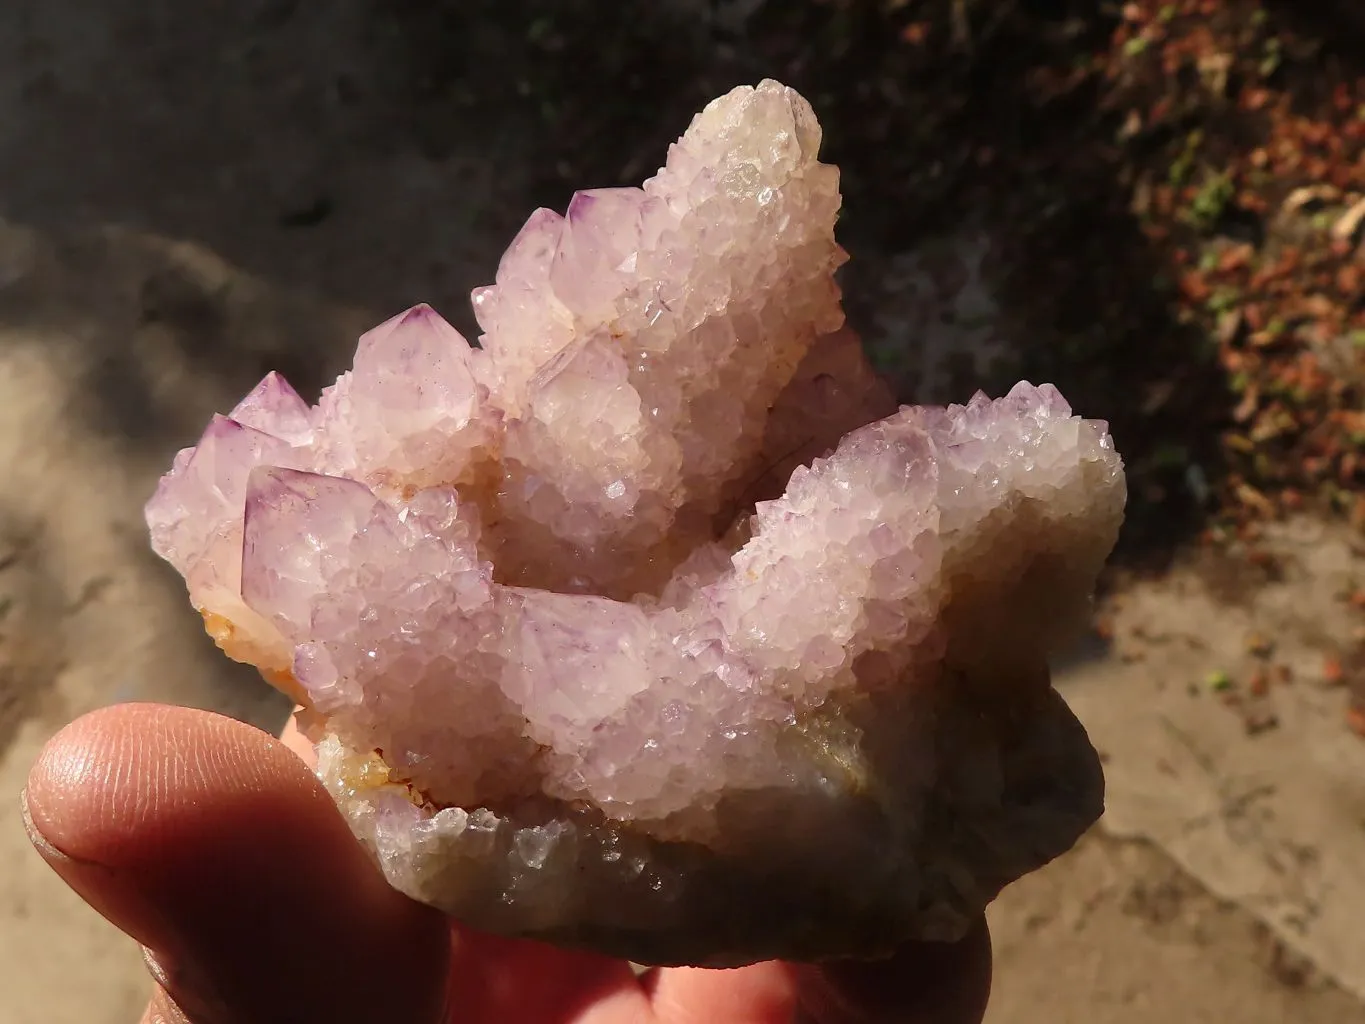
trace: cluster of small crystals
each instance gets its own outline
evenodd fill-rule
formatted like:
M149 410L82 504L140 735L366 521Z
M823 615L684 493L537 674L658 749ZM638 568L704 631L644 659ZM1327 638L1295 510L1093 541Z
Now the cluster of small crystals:
M415 307L362 337L353 367L311 407L274 373L178 457L146 509L155 549L185 575L192 600L219 644L308 706L326 780L350 819L408 890L454 910L491 893L513 903L526 872L478 887L472 880L512 859L540 877L535 914L563 923L589 889L543 882L596 857L606 899L616 884L672 893L640 844L647 837L725 845L724 803L738 793L854 794L882 770L841 723L841 707L878 691L928 692L956 672L990 684L999 664L979 660L994 638L1009 638L1006 664L1035 664L1083 606L1122 519L1124 476L1104 424L1077 418L1053 387L1020 384L1005 398L940 409L891 409L843 323L833 273L844 258L832 235L838 208L837 171L815 160L820 132L808 105L792 91L768 81L711 103L645 187L578 194L565 217L539 210L504 255L495 284L474 294L483 347L475 349L428 307ZM933 721L888 723L902 749ZM725 507L758 498L753 514L726 530ZM895 782L920 796L935 783L925 775Z
M812 793L843 803L894 777L893 821L913 832L908 814L939 782L931 696L944 682L955 644L993 650L990 685L1009 687L1019 666L1045 657L1058 631L1074 624L1121 522L1125 491L1120 463L1102 423L1078 419L1053 387L1019 384L1006 398L935 410L910 408L851 433L831 455L795 472L785 496L758 505L750 541L731 557L710 546L682 567L661 600L631 603L494 586L490 604L505 616L491 627L507 644L482 677L464 666L457 683L470 698L443 698L449 721L415 713L400 736L392 729L393 662L353 650L349 664L362 681L351 711L328 703L333 731L321 745L324 781L398 886L418 899L521 933L604 916L600 905L629 890L634 921L667 919L688 890L668 858L653 857L643 836L727 846L753 842L741 823L762 807L795 819ZM900 766L871 763L857 736L842 752L810 738L805 718L887 686L909 693L904 719L875 721L861 740L921 749L927 758L901 755ZM562 812L519 819L469 801L437 811L414 806L389 771L457 804L467 782L487 777L494 748L502 755L500 793L512 781L573 806L592 805L600 819ZM356 709L379 706L390 719L382 735L443 758L437 773L389 753L377 781L366 773L374 759L355 738ZM428 618L425 633L393 643L449 650L462 614L442 611ZM381 646L396 624L382 616L347 635L346 643ZM753 800L724 834L710 814L721 798ZM486 746L451 776L450 750L472 739ZM425 678L418 662L404 676L442 686L453 681L447 663ZM1025 624L1002 650L993 645L1001 618ZM971 605L968 617L951 615L957 601ZM361 735L382 734L372 716ZM1087 825L1062 818L1059 832ZM490 742L495 712L504 732ZM508 721L508 700L525 718ZM1019 836L1023 850L1039 837Z
M727 486L759 450L767 411L817 337L839 328L844 321L833 273L846 257L833 238L840 201L837 169L817 161L821 130L809 105L791 90L769 82L737 91L707 107L670 151L666 166L641 188L606 189L577 193L563 217L545 209L534 214L503 257L494 283L473 296L496 402L508 417L502 453L500 572L507 578L537 586L596 590L653 578L641 567L659 560L664 574L677 551L705 532Z
M388 501L357 480L287 468L288 441L229 419L216 422L203 449L215 484L196 491L207 500L242 505L242 520L209 536L240 536L240 559L224 559L225 582L241 581L236 598L289 648L293 679L332 730L358 749L382 749L389 768L437 803L473 807L544 794L567 802L587 801L614 817L648 822L702 807L728 790L818 781L825 765L784 751L782 727L860 682L856 666L868 651L882 652L878 670L908 681L932 679L949 641L942 628L958 579L975 579L1009 613L1056 602L1057 578L1034 579L1039 594L1020 593L1020 560L999 557L1000 537L1015 552L1065 552L1073 598L1084 598L1116 534L1123 503L1121 467L1101 424L1077 419L1053 387L1021 384L1005 399L940 410L909 409L850 434L832 454L794 472L785 496L758 504L749 541L729 559L716 545L698 549L659 600L629 602L501 585L478 553L478 519L452 488L431 488ZM254 394L257 429L294 417L302 403L272 377Z

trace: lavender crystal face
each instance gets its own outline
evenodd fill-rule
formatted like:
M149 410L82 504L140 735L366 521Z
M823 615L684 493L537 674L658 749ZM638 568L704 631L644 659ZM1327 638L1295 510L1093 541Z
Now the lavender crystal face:
M191 598L220 646L299 700L325 785L395 887L479 927L601 949L645 963L736 964L767 958L873 955L910 938L954 938L1003 885L1067 849L1101 812L1103 783L1094 749L1049 684L1047 656L1081 620L1123 515L1124 475L1104 424L1077 418L1054 387L1019 384L1007 397L943 409L895 408L841 323L838 171L817 161L820 131L809 105L791 90L769 81L708 105L644 188L579 192L565 215L536 211L472 301L484 333L475 349L429 307L413 308L362 337L353 367L311 407L274 373L178 458L146 509L155 549L185 575Z

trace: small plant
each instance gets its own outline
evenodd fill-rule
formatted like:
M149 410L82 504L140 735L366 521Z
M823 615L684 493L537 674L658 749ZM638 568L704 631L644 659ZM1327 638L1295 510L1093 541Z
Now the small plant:
M1205 685L1211 690L1215 692L1224 692L1229 690L1233 687L1233 682L1229 674L1223 670L1215 670L1208 673L1205 679Z
M1215 315L1227 312L1235 308L1240 304L1242 296L1237 288L1225 286L1215 289L1206 303L1208 310Z
M1197 129L1192 131L1185 137L1184 144L1181 151L1172 162L1168 171L1168 179L1170 184L1175 187L1180 187L1188 181L1195 169L1198 152L1203 142L1203 132Z
M1258 66L1258 70L1262 78L1270 78L1280 67L1282 60L1282 49L1279 39L1272 37L1265 41L1262 57Z
M1193 199L1187 212L1187 220L1200 231L1209 231L1222 219L1235 196L1236 190L1230 174L1226 172L1208 173Z

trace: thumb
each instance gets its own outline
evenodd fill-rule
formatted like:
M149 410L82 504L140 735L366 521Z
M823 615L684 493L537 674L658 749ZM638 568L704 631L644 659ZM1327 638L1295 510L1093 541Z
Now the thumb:
M339 1024L387 1019L435 1024L440 1018L449 954L449 929L443 917L392 890L355 841L326 794L302 762L277 740L251 727L207 712L152 705L122 705L91 713L63 729L44 749L31 771L24 797L26 822L33 843L52 868L94 908L149 950L148 961L162 986L146 1020L187 1019L199 1024L325 1020Z

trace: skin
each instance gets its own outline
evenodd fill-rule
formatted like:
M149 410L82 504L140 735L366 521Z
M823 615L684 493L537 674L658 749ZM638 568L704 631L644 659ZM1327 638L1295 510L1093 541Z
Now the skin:
M260 1024L316 1021L338 1024L785 1024L981 1024L989 991L991 954L984 922L959 944L913 944L888 961L814 967L772 962L736 970L659 969L637 979L627 962L471 932L391 889L358 845L308 767L313 752L291 727L280 740L222 716L184 708L134 703L106 708L75 721L50 741L31 770L23 800L26 826L39 855L91 906L143 946L156 987L142 1024Z

